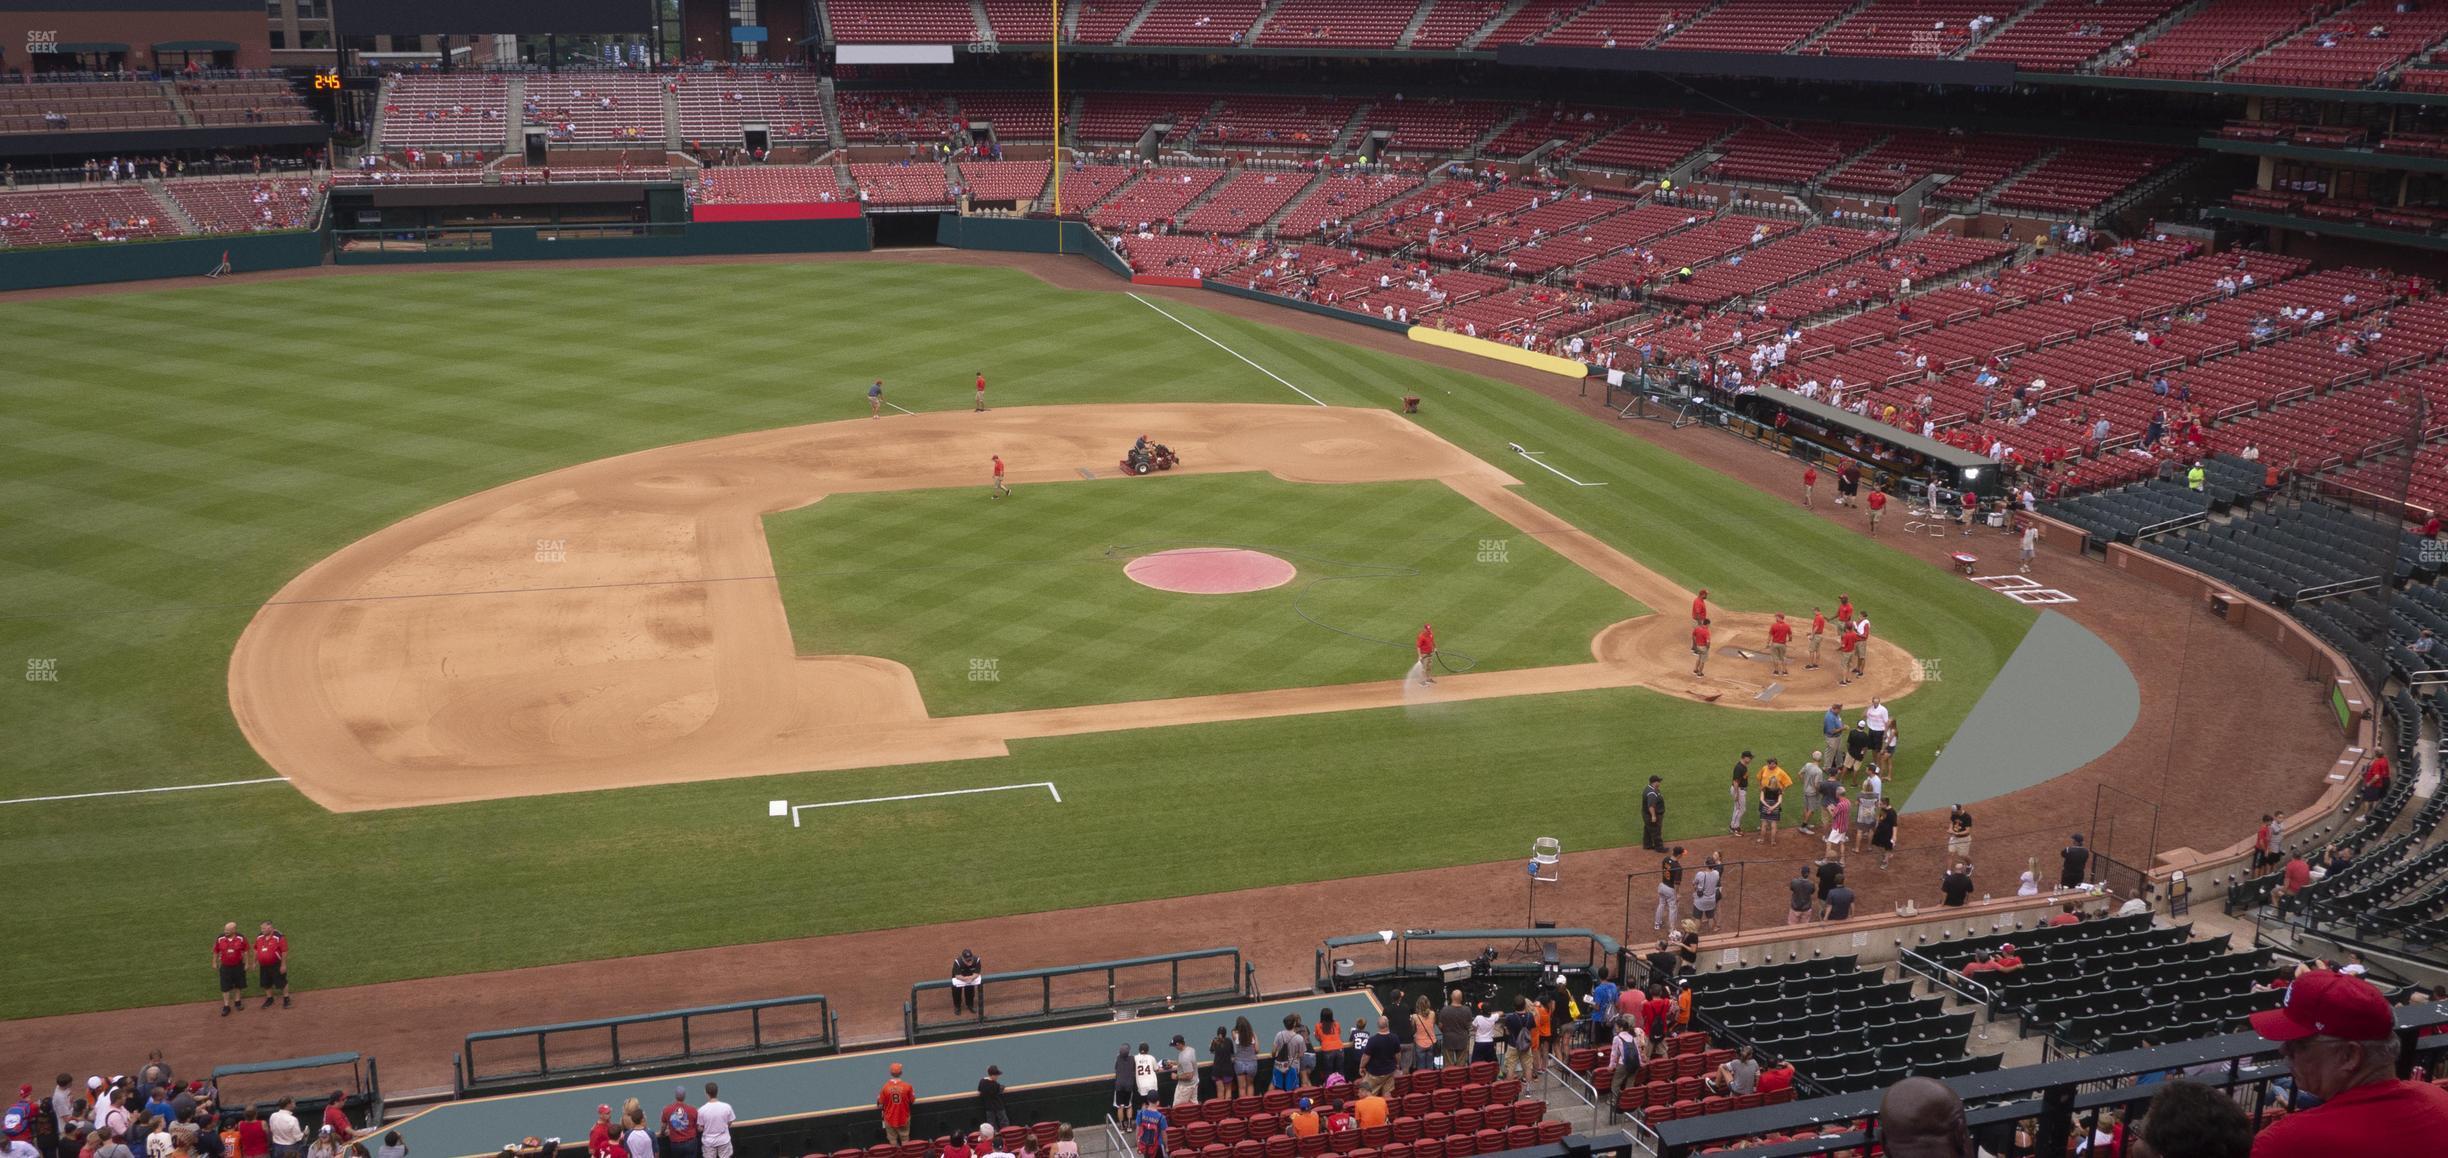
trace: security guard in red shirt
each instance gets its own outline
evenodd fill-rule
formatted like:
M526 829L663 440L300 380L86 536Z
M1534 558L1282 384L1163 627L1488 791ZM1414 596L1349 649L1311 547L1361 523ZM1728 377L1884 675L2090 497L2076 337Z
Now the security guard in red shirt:
M247 939L239 933L235 922L228 922L213 945L213 958L217 968L223 1003L221 1016L228 1016L241 1001L246 982L245 968L248 945Z

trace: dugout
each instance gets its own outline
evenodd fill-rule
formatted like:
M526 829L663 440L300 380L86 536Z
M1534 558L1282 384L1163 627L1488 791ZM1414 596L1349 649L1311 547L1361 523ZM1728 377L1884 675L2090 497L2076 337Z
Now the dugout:
M1959 495L1966 490L1991 500L2003 492L2005 471L1987 457L1775 387L1762 387L1724 402L1729 425L1745 435L1766 441L1830 472L1849 461L1862 467L1865 483L1885 489L1934 485L1943 495Z

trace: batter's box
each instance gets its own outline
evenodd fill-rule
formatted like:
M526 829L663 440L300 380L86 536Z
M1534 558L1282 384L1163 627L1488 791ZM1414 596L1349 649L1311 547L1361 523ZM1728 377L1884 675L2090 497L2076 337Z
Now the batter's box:
M2079 602L2078 598L2061 590L2045 586L2023 575L2009 574L1992 576L1973 576L1972 581L2026 605L2066 604Z

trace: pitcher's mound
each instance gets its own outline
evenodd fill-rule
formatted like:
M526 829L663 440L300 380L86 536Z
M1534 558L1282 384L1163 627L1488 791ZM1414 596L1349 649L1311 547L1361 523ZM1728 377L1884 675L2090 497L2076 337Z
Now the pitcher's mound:
M1182 548L1141 556L1127 563L1124 574L1138 583L1161 590L1197 594L1225 594L1264 590L1287 584L1297 572L1288 561L1257 551L1234 548Z

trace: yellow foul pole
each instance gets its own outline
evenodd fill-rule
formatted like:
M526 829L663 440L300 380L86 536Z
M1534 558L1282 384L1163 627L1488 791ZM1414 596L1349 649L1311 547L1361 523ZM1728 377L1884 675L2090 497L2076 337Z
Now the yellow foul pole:
M1061 157L1062 125L1062 106L1060 96L1060 61L1061 17L1063 0L1049 0L1052 19L1050 38L1052 49L1052 104L1053 142L1051 155L1052 197L1057 233L1057 254L1063 252L1062 241Z

